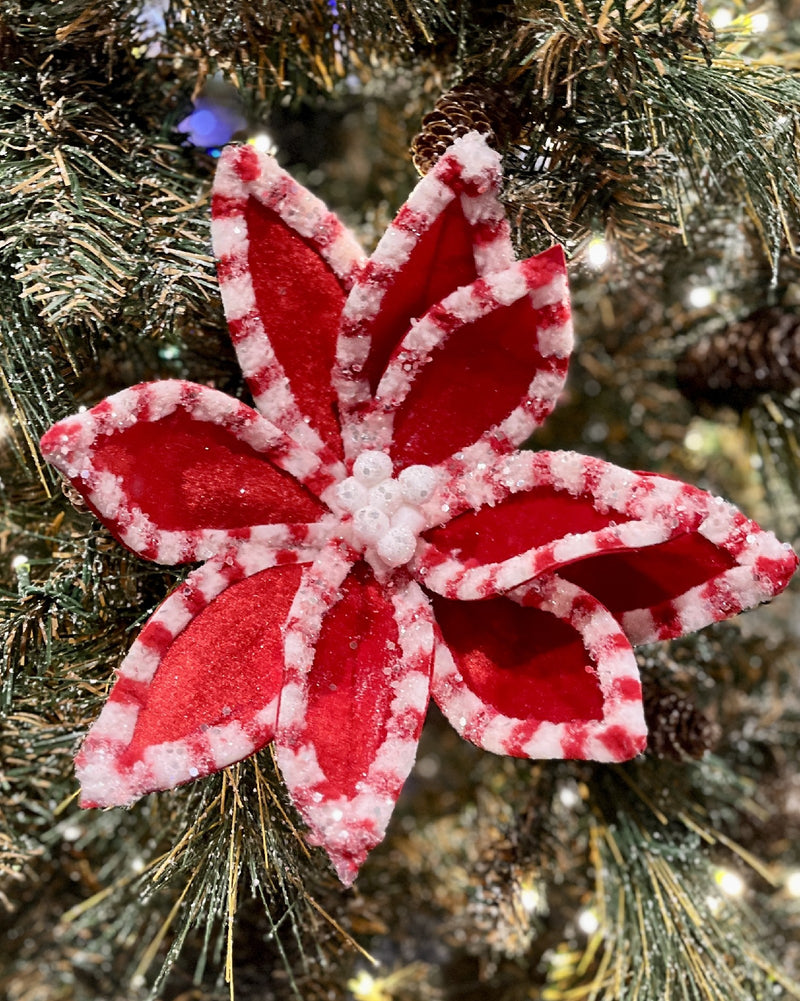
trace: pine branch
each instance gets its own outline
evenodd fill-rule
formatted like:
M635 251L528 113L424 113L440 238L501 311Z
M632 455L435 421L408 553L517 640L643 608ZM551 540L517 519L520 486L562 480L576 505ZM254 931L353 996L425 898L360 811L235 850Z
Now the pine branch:
M754 63L736 53L736 43L716 47L702 42L702 24L694 26L705 51L686 37L683 4L533 3L529 20L507 47L504 72L524 91L529 133L524 157L512 167L516 187L512 200L537 217L537 225L561 239L578 241L597 228L623 244L636 257L654 241L676 232L689 241L687 216L694 212L721 213L741 201L761 236L765 256L774 261L784 239L791 245L800 206L800 191L794 170L786 172L786 164L798 159L797 134L800 88L792 75L774 65Z
M594 801L598 816L592 827L592 854L597 881L594 908L584 926L589 932L584 950L562 951L553 965L553 978L546 992L548 999L584 998L615 999L627 996L653 1001L669 996L692 1001L747 1001L772 996L773 983L779 983L788 997L800 997L800 985L782 974L761 944L771 939L740 893L745 886L731 869L720 868L709 849L718 840L705 827L686 820L684 830L668 826L659 806L648 807L649 798L642 792L641 810L631 810L621 779L628 776L634 790L639 788L629 768L597 774ZM742 852L737 863L749 858ZM714 891L722 881L723 892Z

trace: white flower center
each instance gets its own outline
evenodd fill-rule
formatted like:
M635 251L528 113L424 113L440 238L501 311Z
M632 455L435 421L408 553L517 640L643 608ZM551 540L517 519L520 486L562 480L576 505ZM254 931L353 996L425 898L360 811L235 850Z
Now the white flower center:
M363 547L366 555L376 555L387 567L396 568L408 563L415 554L419 532L425 527L425 519L420 508L432 496L437 480L435 471L427 465L414 465L402 470L396 479L392 478L392 461L386 453L378 451L364 451L355 460L352 475L337 486L336 497L343 508L353 516L353 528L356 539Z

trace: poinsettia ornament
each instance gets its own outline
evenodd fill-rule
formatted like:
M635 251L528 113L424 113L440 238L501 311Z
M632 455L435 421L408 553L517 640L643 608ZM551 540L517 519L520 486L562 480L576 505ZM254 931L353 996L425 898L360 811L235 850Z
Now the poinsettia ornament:
M266 156L247 146L225 150L214 185L213 232L222 295L237 354L256 409L201 385L169 380L136 386L54 426L42 439L43 455L63 472L117 539L140 556L166 564L205 560L150 618L122 664L108 701L76 757L84 807L125 804L239 761L271 741L295 805L347 885L383 834L414 757L430 694L462 736L489 750L517 756L624 760L640 752L646 740L640 685L631 644L681 635L772 597L786 585L797 563L794 553L729 505L690 485L568 452L520 452L518 447L552 410L563 387L572 340L565 262L560 248L516 263L501 203L499 158L477 133L460 138L415 189L369 260L336 217Z

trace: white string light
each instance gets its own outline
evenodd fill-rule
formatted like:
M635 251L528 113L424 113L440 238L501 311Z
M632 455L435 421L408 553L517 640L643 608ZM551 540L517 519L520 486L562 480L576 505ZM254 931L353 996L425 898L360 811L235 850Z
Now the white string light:
M714 872L714 880L722 893L731 898L737 898L742 896L746 888L746 884L740 875L728 869L720 868Z
M564 807L571 809L577 806L581 800L578 791L571 785L564 785L559 790L557 795L559 800Z
M707 307L716 301L717 295L716 291L713 287L707 286L696 286L691 289L688 294L687 299L690 306L696 309L702 309Z
M611 252L608 244L604 238L598 236L591 239L587 247L586 255L586 259L589 266L596 270L602 269L608 262L611 256Z
M534 914L545 910L545 898L539 886L531 880L526 880L520 886L520 892L519 897L522 908L529 914Z
M720 30L728 27L732 22L734 18L733 12L728 7L720 7L711 13L711 17L712 23L715 29Z
M787 876L785 885L787 893L791 896L796 898L800 898L800 869L797 869L790 872Z
M277 147L271 135L266 132L259 132L250 138L248 141L257 151L267 153L273 156L277 151Z

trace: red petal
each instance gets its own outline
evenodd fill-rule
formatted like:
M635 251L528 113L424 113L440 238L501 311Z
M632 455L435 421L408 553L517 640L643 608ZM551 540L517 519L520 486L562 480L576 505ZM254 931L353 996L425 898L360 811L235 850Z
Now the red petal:
M340 432L335 415L335 397L330 378L343 302L364 255L353 236L326 207L278 166L274 159L250 146L230 147L221 156L214 184L212 232L223 301L240 363L260 412L307 447L320 452L321 438L337 454L341 454Z
M553 574L506 597L472 603L433 598L435 618L443 639L437 643L432 691L435 699L453 725L466 738L495 753L527 757L574 758L613 761L626 760L642 750L646 737L638 673L631 646L612 616L591 596Z
M524 441L552 410L563 387L573 337L563 252L557 247L458 290L427 312L400 344L378 388L375 403L365 418L365 427L372 436L370 447L389 447L398 466L438 463L460 450L480 452L475 461L510 451ZM481 439L478 449L467 448ZM471 462L471 453L461 457Z
M248 536L251 525L315 522L327 509L295 477L301 478L316 492L330 484L328 477L318 472L320 462L250 408L215 390L185 382L167 381L139 385L108 398L89 411L58 422L41 440L42 455L62 471L112 533L134 552L166 564L203 559Z
M428 308L462 285L469 284L479 277L508 267L514 259L503 206L497 198L501 181L500 157L486 145L484 138L474 133L455 142L430 173L420 181L375 250L349 296L343 315L342 333L337 351L339 374L337 380L343 411L365 402L377 385L391 354L406 333L413 318L422 316Z
M256 552L245 546L239 553L216 559L195 571L159 608L141 632L121 666L118 677L104 709L87 736L76 761L83 806L124 805L153 790L166 789L217 770L250 755L273 739L283 671L282 627L301 579L302 567L295 565L268 566L285 557L278 553Z
M591 593L620 620L633 643L685 634L771 598L786 586L797 564L794 553L731 506L694 487L662 476L630 472L598 459L567 453L520 453L471 478L462 475L439 500L454 506L471 503L480 510L456 515L450 522L425 533L415 568L429 588L449 597L471 600L503 592L552 569Z
M287 681L281 697L276 745L278 760L295 803L310 828L312 842L325 848L342 881L349 886L369 851L381 841L400 790L412 766L428 700L432 646L432 626L428 602L413 582L381 586L363 561L355 565L340 586L337 582L346 571L346 565L339 561L336 573L323 572L319 560L307 575L309 583L298 594L287 628ZM320 579L325 579L326 598L315 602Z

